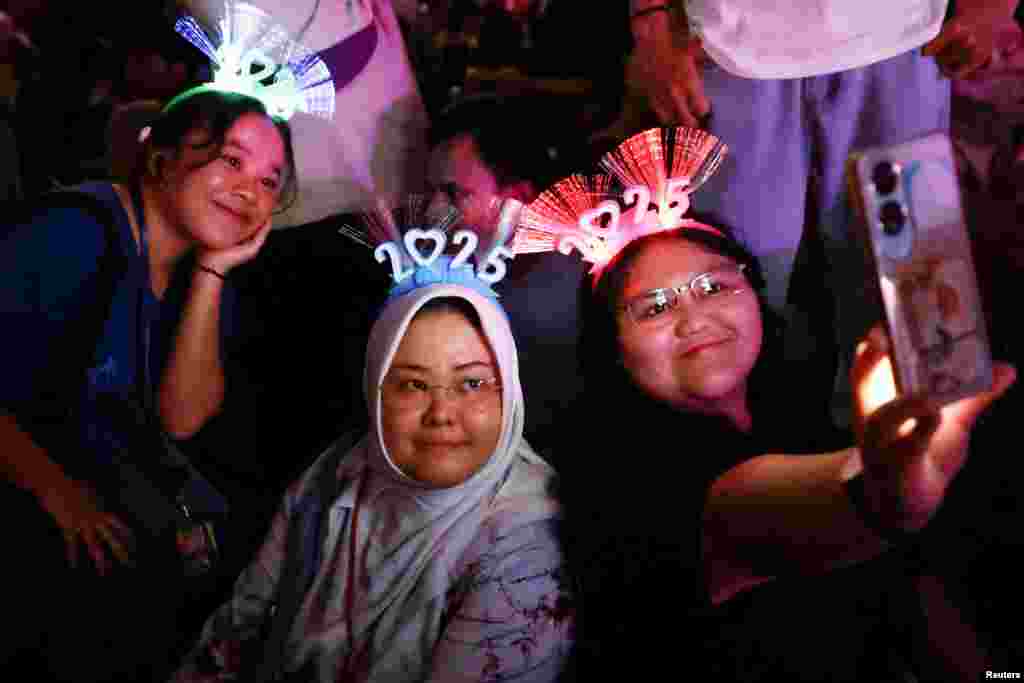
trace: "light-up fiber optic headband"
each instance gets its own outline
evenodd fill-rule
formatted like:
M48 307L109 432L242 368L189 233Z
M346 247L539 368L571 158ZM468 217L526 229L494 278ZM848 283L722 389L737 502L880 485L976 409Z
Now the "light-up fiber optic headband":
M514 254L556 250L567 255L574 249L592 266L591 272L595 286L606 266L631 242L647 235L685 227L710 232L722 238L722 233L714 228L684 217L690 206L690 197L717 169L727 152L727 146L716 137L702 130L679 127L650 129L627 139L599 161L606 174L588 175L575 174L559 181L540 195L523 210L512 246ZM612 191L615 183L625 188L620 194Z
M349 238L373 249L377 262L390 264L393 284L388 296L389 300L423 286L446 283L463 285L494 300L498 296L491 287L507 274L507 262L515 254L505 245L513 236L524 204L513 199L487 199L482 213L484 225L459 229L449 234L460 218L459 210L447 202L430 201L423 195L414 195L407 198L402 206L390 208L383 203L375 210L364 213L362 226L342 226L339 232Z
M175 31L204 53L212 61L213 81L181 93L170 101L164 110L169 110L182 100L198 93L211 90L233 92L256 98L262 102L271 116L288 121L297 111L327 119L334 117L335 89L330 70L320 57L294 40L268 13L252 4L229 0L224 3L223 12L214 31L207 32L194 16L181 16L175 23Z

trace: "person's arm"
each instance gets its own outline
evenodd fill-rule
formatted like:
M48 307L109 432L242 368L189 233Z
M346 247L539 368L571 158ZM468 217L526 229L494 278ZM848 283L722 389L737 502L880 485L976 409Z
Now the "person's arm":
M946 21L938 36L924 46L923 55L934 57L943 73L950 78L969 78L975 75L989 63L996 48L997 37L1001 29L1013 21L1020 0L956 0L954 16Z
M521 527L510 533L498 533L485 527L481 530L478 546L467 553L476 560L464 563L466 572L456 580L457 589L447 596L450 615L433 653L428 683L475 683L486 680L513 680L525 683L552 683L558 679L569 654L572 616L571 599L567 586L562 585L564 574L554 521L544 521Z
M221 298L225 282L220 277L197 268L194 273L179 328L176 333L174 345L161 382L159 397L160 413L164 427L171 436L177 439L185 439L193 435L220 410L224 400L225 382L220 343Z
M634 49L628 72L630 78L648 98L653 111L663 125L683 125L699 127L711 110L711 105L705 96L698 58L700 51L699 41L689 35L683 2L676 0L630 0L630 29L634 42ZM651 9L662 5L672 5L672 11Z
M188 296L172 350L160 384L158 398L161 421L168 434L177 439L185 439L192 436L222 408L225 394L225 377L220 339L221 304L225 278L234 267L252 259L263 245L271 228L270 221L253 236L235 247L214 252L205 252L198 255Z
M923 527L939 508L948 486L966 460L971 428L984 409L1004 393L1015 380L1015 369L1005 364L996 364L993 390L943 407L939 413L931 411L923 400L913 397L895 400L873 398L870 391L879 378L891 377L883 334L877 328L860 348L853 369L853 386L857 389L859 447L820 456L764 455L741 464L718 478L711 486L705 509L703 554L711 598L717 603L780 573L818 573L833 567L874 557L888 546L883 535L917 531ZM859 501L850 495L850 481L859 475L863 481L863 495Z
M131 563L129 548L132 535L127 526L116 516L104 510L89 486L68 476L60 465L53 461L41 447L27 434L10 414L0 411L0 474L15 485L32 494L47 513L52 517L64 536L68 562L73 568L78 566L78 547L81 542L102 576L110 569L107 548L122 565Z
M11 331L0 337L0 373L5 378L0 384L0 476L34 496L52 518L65 539L68 562L77 567L81 543L101 575L110 567L109 552L122 563L130 563L131 533L121 520L104 510L96 495L85 482L74 480L24 425L23 418L35 416L40 389L63 379L52 377L54 366L62 367L54 355L69 353L65 347L69 324L82 314L82 306L89 306L89 282L95 277L104 245L104 229L90 216L75 208L51 208L8 230L0 246L0 328ZM67 452L66 457L73 460L78 454ZM69 368L65 371L80 371L85 368Z
M810 456L764 455L747 461L727 472L712 484L705 510L703 542L703 554L712 602L719 603L748 588L790 571L818 572L828 567L873 557L886 547L884 542L864 526L845 493L844 478L859 468L859 454L852 448L838 453Z

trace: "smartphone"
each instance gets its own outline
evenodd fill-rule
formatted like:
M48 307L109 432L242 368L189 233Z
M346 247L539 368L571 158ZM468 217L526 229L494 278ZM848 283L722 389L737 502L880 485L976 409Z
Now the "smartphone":
M897 390L900 395L921 395L937 407L992 388L992 359L963 210L952 144L946 133L935 133L906 143L857 151L847 161L847 181L873 282L885 313Z

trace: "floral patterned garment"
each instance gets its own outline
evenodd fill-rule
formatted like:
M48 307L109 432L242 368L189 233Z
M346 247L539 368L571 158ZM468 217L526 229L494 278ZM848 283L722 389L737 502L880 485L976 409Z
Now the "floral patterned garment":
M349 536L344 532L350 522L354 496L343 494L330 506L318 570L302 602L285 647L285 668L298 680L330 682L399 681L461 682L516 681L544 683L557 680L569 655L572 633L572 609L561 552L557 542L557 520L547 519L506 530L501 511L485 511L478 535L451 567L441 569L451 577L448 593L426 606L442 635L435 642L409 648L403 644L424 639L419 618L409 619L410 628L399 632L401 647L382 650L372 635L355 644L355 656L351 657L346 612L346 583L339 568L349 562ZM248 680L253 661L261 656L268 629L266 615L275 611L276 587L281 576L288 534L303 527L293 522L312 502L317 466L291 488L256 559L239 578L232 597L208 619L199 641L172 681L185 682ZM430 662L412 661L408 651L431 651ZM357 584L374 580L368 577L357 580Z

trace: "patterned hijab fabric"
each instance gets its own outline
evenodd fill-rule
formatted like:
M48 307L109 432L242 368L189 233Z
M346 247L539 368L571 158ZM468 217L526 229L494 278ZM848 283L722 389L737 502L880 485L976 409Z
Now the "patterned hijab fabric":
M334 680L343 662L354 680L422 680L428 675L433 652L443 630L442 620L462 556L481 534L484 522L499 516L502 533L558 515L557 505L548 492L555 473L522 439L524 404L519 380L516 348L506 316L495 302L461 285L439 284L419 288L388 303L370 333L364 379L371 431L339 464L336 473L339 488L335 506L351 506L356 523L342 530L334 555L326 557L306 601L292 634L291 667L296 668L313 656L319 659L319 680ZM441 297L457 297L470 302L480 317L484 334L497 359L502 386L502 426L497 447L482 467L461 484L444 489L432 488L403 474L390 458L382 436L380 385L414 316L427 302ZM356 586L348 615L340 622L322 613L345 611L345 586ZM323 576L329 576L338 594L318 587ZM345 638L338 638L338 627L346 631ZM334 622L334 628L321 628L326 622ZM350 565L351 548L357 560ZM324 648L335 649L324 657Z

